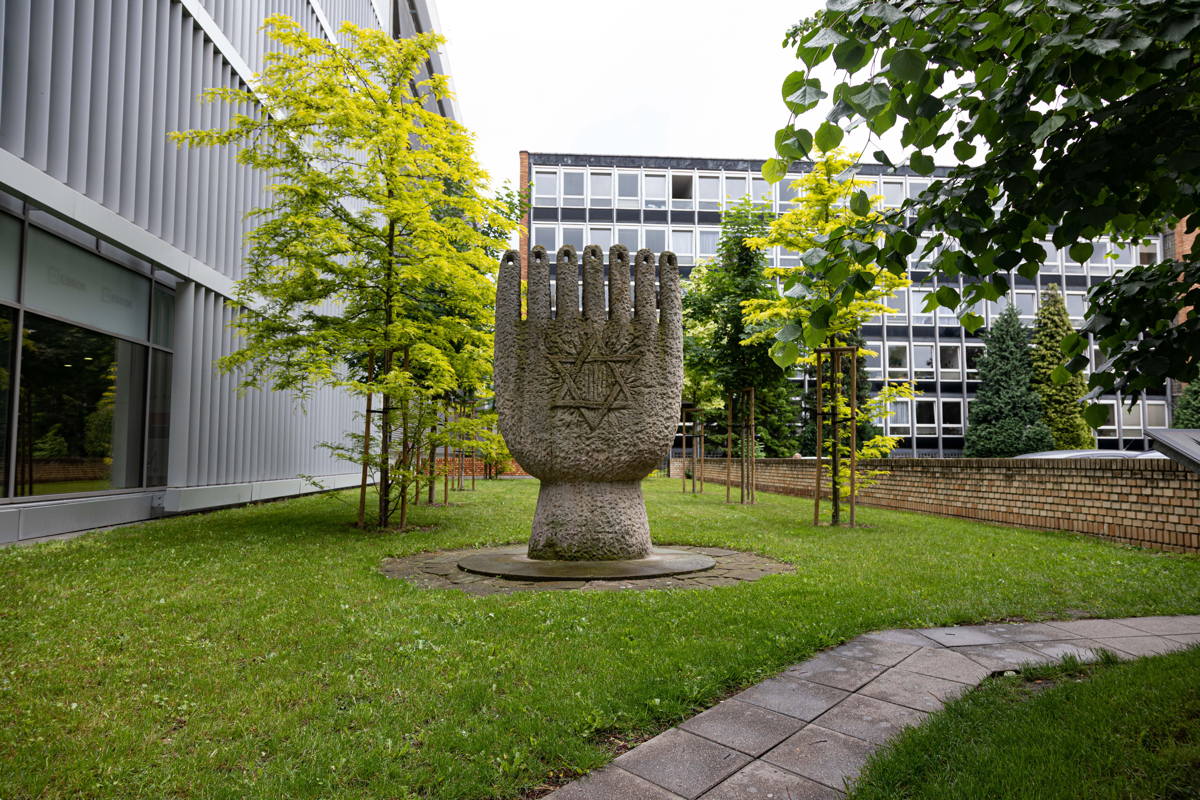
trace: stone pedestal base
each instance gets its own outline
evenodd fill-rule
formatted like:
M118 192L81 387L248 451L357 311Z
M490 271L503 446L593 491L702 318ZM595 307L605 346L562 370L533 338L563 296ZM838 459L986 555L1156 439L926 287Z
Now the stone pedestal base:
M651 549L651 541L640 481L603 483L595 482L571 482L553 483L542 480L528 550L528 558L536 560L599 561L639 559L649 556Z
M542 560L529 558L520 547L506 549L471 554L457 560L457 567L466 572L521 581L571 581L647 579L687 574L711 569L716 563L712 557L700 553L655 547L645 558L622 560L587 561Z

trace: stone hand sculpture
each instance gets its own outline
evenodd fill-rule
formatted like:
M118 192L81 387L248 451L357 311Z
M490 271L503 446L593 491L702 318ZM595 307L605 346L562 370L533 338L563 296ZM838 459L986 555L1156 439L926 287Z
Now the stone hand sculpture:
M672 442L680 406L682 382L682 338L679 276L675 255L661 253L657 289L653 252L641 249L635 258L633 304L630 300L629 253L622 245L611 247L607 282L602 249L593 245L583 249L582 310L578 291L576 250L568 245L558 251L555 313L551 313L549 262L545 248L535 247L529 264L526 317L521 316L521 279L518 253L510 250L502 260L497 289L494 381L500 429L518 463L542 482L527 555L533 559L586 560L638 559L650 555L651 541L640 483L660 462Z

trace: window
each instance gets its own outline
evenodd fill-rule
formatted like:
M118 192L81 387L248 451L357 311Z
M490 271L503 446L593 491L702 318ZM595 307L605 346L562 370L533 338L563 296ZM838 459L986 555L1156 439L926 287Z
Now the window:
M690 264L694 263L694 232L691 230L672 230L671 237L671 249L676 255L680 264Z
M557 251L557 230L555 226L534 226L533 246L542 245L551 256Z
M1139 247L1139 264L1144 266L1155 264L1159 259L1157 242L1148 240Z
M1087 297L1085 293L1081 292L1067 292L1064 297L1066 307L1069 315L1072 319L1079 320L1083 320L1086 311L1087 301Z
M1090 265L1107 267L1111 261L1107 258L1108 250L1108 245L1106 241L1102 240L1096 240L1092 242L1093 250L1089 260Z
M570 245L575 249L577 253L582 250L584 243L584 231L582 227L563 227L562 232L562 246Z
M903 181L894 181L884 180L882 183L882 190L883 200L885 207L896 207L900 206L905 198L905 187Z
M934 344L912 344L912 366L914 378L920 380L932 380L934 376Z
M667 249L666 244L666 230L659 228L646 228L644 232L645 247L657 255Z
M146 486L162 486L167 484L167 476L169 445L171 385L172 381L172 355L157 349L151 351L151 365L146 447Z
M1167 428L1167 410L1166 403L1154 401L1147 401L1145 408L1146 416L1145 424L1146 428Z
M20 240L22 224L20 220L4 214L0 214L0 298L16 301L17 295L18 275L20 256ZM0 436L0 447L3 447L3 438Z
M618 187L618 208L640 208L639 174L630 172L620 172L617 177Z
M1060 250L1049 240L1040 242L1046 254L1044 263L1044 267L1052 271L1056 271L1060 263Z
M729 205L739 202L747 193L747 179L743 176L734 176L726 175L725 180L726 197Z
M963 431L963 418L962 401L955 399L942 399L941 405L942 422L941 429L942 435L960 435Z
M929 436L938 434L936 415L937 411L937 400L915 400L916 434Z
M906 436L910 434L911 430L911 411L910 402L906 400L889 403L889 408L891 415L888 421L888 431L890 435Z
M718 247L720 231L715 229L699 229L699 254L701 258L710 258L715 257Z
M666 176L661 174L647 174L644 180L644 207L650 209L666 209L667 184Z
M40 495L128 488L141 486L147 357L146 347L91 330L26 313L20 394L22 412L18 429L16 477L17 495Z
M1099 437L1114 437L1117 435L1116 418L1116 405L1114 401L1109 400L1105 401L1101 401L1097 404L1106 407L1107 415L1103 424L1096 430Z
M608 172L592 172L590 176L590 207L607 208L612 207L613 199L613 189L612 174Z
M1019 315L1024 318L1031 318L1036 314L1037 302L1037 297L1036 292L1030 291L1016 291L1014 294L1014 302L1017 308Z
M866 342L865 348L872 353L865 357L865 366L868 377L875 379L882 379L883 375L881 352L882 350L882 344L878 342Z
M757 176L752 178L752 192L754 202L760 206L769 207L773 206L773 198L772 185L763 178Z
M970 343L965 346L965 355L966 377L969 379L978 379L978 366L985 349L983 344Z
M886 304L888 308L893 309L895 313L886 315L886 320L903 324L907 324L907 303L908 297L906 289L901 288L897 290L896 294L890 297L886 298Z
M1121 424L1124 437L1136 437L1141 435L1142 421L1142 410L1140 404L1136 403L1131 407L1122 402L1121 413Z
M926 249L933 237L927 236L918 237L916 249L909 257L909 262L913 267L921 269L930 269L930 259L936 255L935 251L931 251L926 254Z
M929 325L933 324L933 315L923 310L925 305L926 300L930 293L928 290L920 289L910 289L911 297L912 319L913 325Z
M898 379L909 379L908 360L908 346L905 344L889 344L887 351L888 359L888 377Z
M608 251L612 244L612 229L605 227L598 228L594 227L589 229L589 244L594 244L600 247L604 252L605 259L607 257Z
M908 186L908 197L915 199L929 186L930 182L926 180L910 180Z
M679 210L689 210L693 208L693 176L689 174L681 174L673 173L671 177L671 208Z
M584 173L580 171L563 171L563 180L562 205L570 207L584 207Z
M939 347L939 369L941 380L961 380L963 375L961 365L961 347L956 344L947 345L942 343Z
M720 184L720 176L702 175L698 179L698 208L702 210L717 210L721 209Z
M617 242L627 248L631 255L635 253L639 248L639 230L636 228L617 228Z
M786 211L800 198L800 191L796 184L799 180L801 176L789 175L780 183L778 188L780 205L780 211Z
M544 206L556 206L558 202L557 173L553 171L536 171L533 180L534 185L535 205Z

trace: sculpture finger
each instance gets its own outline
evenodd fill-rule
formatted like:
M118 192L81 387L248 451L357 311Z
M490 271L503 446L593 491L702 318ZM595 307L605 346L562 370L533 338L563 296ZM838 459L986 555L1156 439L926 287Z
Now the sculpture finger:
M627 248L617 243L610 248L609 263L608 292L609 318L613 320L628 320L631 315L629 283L630 283L629 254Z
M527 297L527 320L548 320L551 316L550 293L550 276L549 257L544 247L537 245L532 249L528 272Z
M635 318L641 322L654 322L656 318L656 294L654 254L649 250L644 248L638 251L635 261Z
M587 245L583 251L583 317L587 320L603 321L607 319L607 313L604 288L604 274L603 251L597 245Z
M520 276L520 260L518 250L508 250L501 259L496 288L496 304L495 308L496 326L498 330L512 330L521 317Z
M681 304L680 279L677 258L675 254L669 251L664 251L659 257L659 305L660 315L659 322L661 326L681 327Z
M556 301L555 316L557 320L578 319L579 315L578 278L578 269L576 252L572 245L565 245L557 251L556 268Z

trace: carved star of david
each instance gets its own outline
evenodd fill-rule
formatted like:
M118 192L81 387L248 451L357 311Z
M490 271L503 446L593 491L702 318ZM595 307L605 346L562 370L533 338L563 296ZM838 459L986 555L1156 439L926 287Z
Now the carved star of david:
M551 363L562 381L551 407L576 410L591 430L595 430L611 411L632 408L626 370L638 359L638 354L634 352L617 355L606 355L600 348L595 336L585 339L575 354L551 354ZM603 374L607 376L607 388L602 398L589 397L579 383L587 367L598 364L603 366Z

